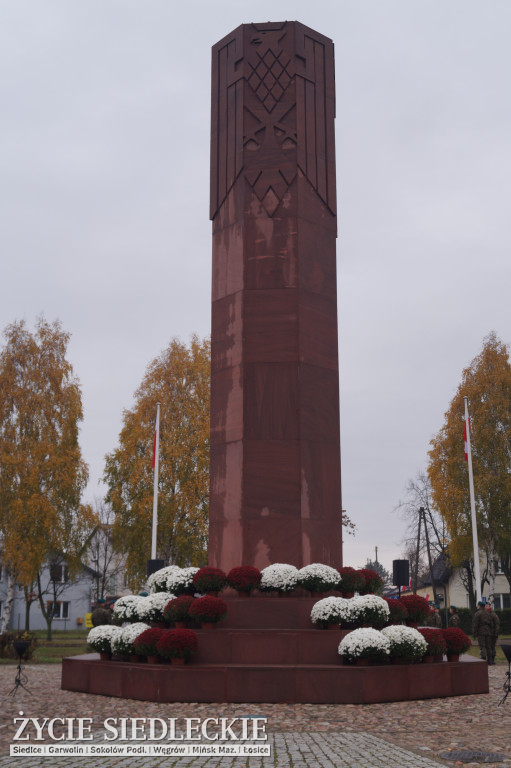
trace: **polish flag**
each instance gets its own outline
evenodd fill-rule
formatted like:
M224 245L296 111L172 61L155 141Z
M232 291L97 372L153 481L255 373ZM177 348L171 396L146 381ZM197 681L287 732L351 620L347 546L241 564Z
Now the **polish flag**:
M464 455L465 461L469 462L468 461L468 451L467 430L467 422L465 419L464 424ZM468 421L468 428L471 432L470 418Z

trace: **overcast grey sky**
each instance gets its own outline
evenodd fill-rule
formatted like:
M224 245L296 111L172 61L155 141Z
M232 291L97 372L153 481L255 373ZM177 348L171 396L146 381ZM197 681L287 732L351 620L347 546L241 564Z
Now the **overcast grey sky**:
M210 332L211 226L208 217L209 171L210 47L241 22L296 19L332 38L336 47L339 313L343 503L359 530L344 546L345 564L359 566L379 548L379 558L387 568L400 555L404 524L394 512L408 478L426 466L428 446L458 385L463 367L479 352L484 335L494 329L504 342L511 342L510 284L511 114L509 75L511 68L511 4L506 0L302 0L249 3L225 0L176 3L159 0L0 0L0 166L1 328L22 317L31 325L41 311L50 320L58 317L72 336L68 355L82 384L85 413L80 442L92 476L87 497L100 496L104 454L116 446L123 408L128 407L147 365L173 338Z

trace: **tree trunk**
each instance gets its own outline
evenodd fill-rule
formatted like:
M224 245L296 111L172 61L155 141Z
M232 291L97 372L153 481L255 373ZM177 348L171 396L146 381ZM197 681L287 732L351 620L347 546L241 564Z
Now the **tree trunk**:
M8 579L6 597L0 627L0 633L7 631L9 624L14 600L15 586L15 579L13 574L9 571L8 574Z
M42 614L46 622L47 626L47 634L46 639L51 642L52 638L52 627L53 613L50 606L45 606L43 596L40 574L38 572L37 577L37 593L39 602L41 609Z

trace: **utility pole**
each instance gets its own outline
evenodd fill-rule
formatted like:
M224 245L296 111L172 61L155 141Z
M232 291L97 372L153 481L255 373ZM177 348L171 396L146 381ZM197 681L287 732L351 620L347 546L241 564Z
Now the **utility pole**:
M378 564L378 548L379 547L375 546L375 562L377 566Z

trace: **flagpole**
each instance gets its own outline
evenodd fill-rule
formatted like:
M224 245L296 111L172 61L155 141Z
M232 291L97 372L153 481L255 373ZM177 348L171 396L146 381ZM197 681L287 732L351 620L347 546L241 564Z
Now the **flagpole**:
M159 433L160 411L160 404L158 401L157 406L157 411L155 431L153 453L154 480L153 485L153 507L152 530L151 560L156 560L157 523L158 521L158 481L159 459Z
M474 571L476 583L476 588L477 602L482 601L480 569L479 554L475 505L475 499L473 477L471 448L470 433L470 424L468 410L468 397L464 395L465 419L465 431L467 444L466 449L468 465L470 497L472 527L474 558Z

